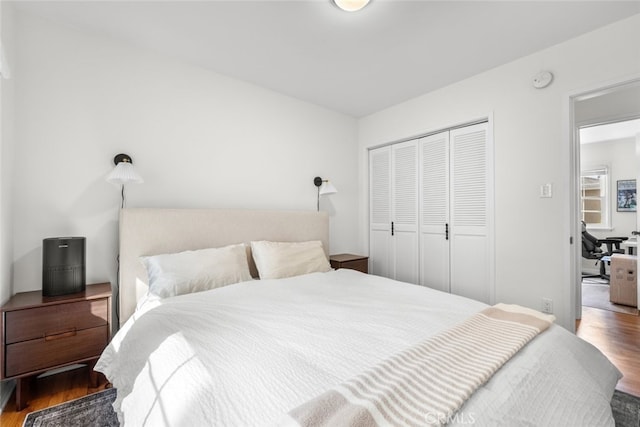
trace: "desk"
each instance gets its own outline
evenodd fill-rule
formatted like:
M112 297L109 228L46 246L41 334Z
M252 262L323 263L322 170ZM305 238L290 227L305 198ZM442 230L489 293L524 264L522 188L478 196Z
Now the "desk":
M638 241L637 243L637 238L633 238L635 239L630 239L622 242L620 245L629 249L626 252L630 255L635 255L637 251L637 247Z

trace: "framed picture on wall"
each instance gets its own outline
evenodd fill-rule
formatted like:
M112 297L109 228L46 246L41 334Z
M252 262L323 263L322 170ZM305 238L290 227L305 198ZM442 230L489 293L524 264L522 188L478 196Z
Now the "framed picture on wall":
M636 212L637 208L637 203L636 180L617 180L617 211L622 212Z

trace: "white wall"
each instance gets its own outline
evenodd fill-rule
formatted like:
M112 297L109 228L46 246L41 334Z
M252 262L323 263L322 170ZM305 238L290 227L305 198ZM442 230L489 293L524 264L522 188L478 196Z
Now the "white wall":
M13 169L13 154L15 145L13 128L14 100L14 79L7 79L0 77L0 304L4 304L10 297L12 293L11 278L13 255L13 243L11 198L12 192L11 174ZM0 38L8 64L13 66L14 60L13 9L11 5L0 1ZM10 397L13 389L13 383L0 382L0 413Z
M14 79L0 78L0 305L10 298L12 292L11 285L11 279L13 244L11 199L12 191L11 174L13 169L14 135L13 131L14 99ZM12 66L14 57L13 14L13 9L10 4L0 3L0 37L7 62Z
M581 145L581 165L584 170L588 170L594 166L607 165L610 172L610 184L611 222L612 230L589 230L589 233L599 238L604 238L608 236L631 236L631 232L636 229L636 212L618 212L616 208L616 184L618 180L635 179L638 168L638 163L635 153L635 137L624 139L585 144ZM583 271L597 271L598 267L594 265L596 261L582 259ZM602 249L606 251L604 244Z
M640 113L640 83L636 83L612 90L608 90L597 96L591 96L577 100L574 104L574 108L575 122L577 126L598 124L608 122L619 121L637 118Z
M495 150L496 268L496 302L517 303L540 310L542 297L553 299L558 323L570 329L575 319L570 318L569 284L569 229L568 225L569 175L568 143L563 137L565 100L570 92L640 72L640 14L433 92L361 119L359 123L360 216L363 251L368 249L368 210L367 148L476 119L493 113ZM555 76L552 85L541 91L531 86L532 77L541 69L551 70ZM549 199L539 198L539 186L545 183L553 183L554 196Z
M116 244L119 189L105 181L116 153L129 153L146 183L128 186L127 203L129 207L194 207L316 210L316 190L312 181L316 174L330 179L340 192L323 198L320 208L331 212L331 253L357 250L357 125L356 120L282 95L114 41L52 23L22 12L16 14L17 57L14 72L16 84L16 168L13 175L14 195L14 292L41 289L41 239L54 236L79 235L87 237L87 282L116 281Z

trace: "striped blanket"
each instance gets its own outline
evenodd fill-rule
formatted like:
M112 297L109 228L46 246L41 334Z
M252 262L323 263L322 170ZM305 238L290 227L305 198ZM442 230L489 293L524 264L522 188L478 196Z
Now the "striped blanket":
M283 423L304 426L438 426L454 421L472 423L474 414L461 414L456 412L478 387L485 383L496 371L535 336L548 328L554 320L553 316L515 305L499 304L481 311L457 326L442 332L382 362L369 370L290 411Z

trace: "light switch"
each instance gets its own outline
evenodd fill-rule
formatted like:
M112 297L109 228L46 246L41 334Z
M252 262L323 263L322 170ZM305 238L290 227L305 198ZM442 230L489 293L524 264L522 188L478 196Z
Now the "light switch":
M547 183L540 186L540 198L551 198L552 196L552 185L551 183Z

